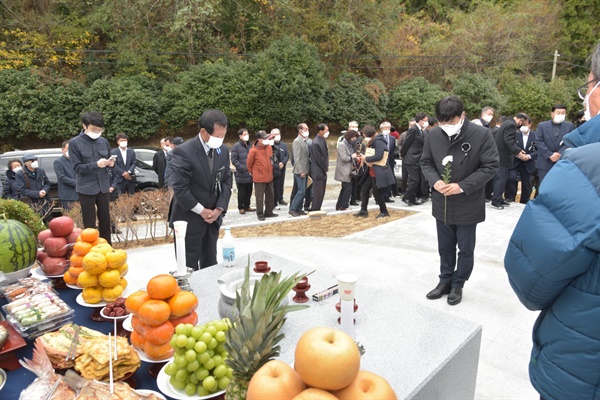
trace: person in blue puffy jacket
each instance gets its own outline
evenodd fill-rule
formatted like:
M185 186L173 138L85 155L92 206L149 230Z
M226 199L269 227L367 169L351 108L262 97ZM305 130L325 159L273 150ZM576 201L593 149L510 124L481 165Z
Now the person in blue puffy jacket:
M528 203L513 233L505 257L505 267L512 287L522 303L530 310L542 310L533 328L533 346L529 368L531 383L544 400L572 399L585 400L600 400L600 42L592 57L592 68L587 84L581 87L579 93L584 100L584 107L590 120L563 137L564 152L561 159L550 171L541 185L539 196Z

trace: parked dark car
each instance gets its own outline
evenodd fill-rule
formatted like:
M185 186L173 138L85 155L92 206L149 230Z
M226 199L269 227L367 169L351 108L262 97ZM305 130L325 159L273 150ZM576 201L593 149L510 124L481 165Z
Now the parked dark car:
M135 152L136 153L136 157L137 159L142 161L149 165L151 168L153 165L153 159L156 152L157 151L161 150L160 148L152 147L131 147Z
M8 168L8 160L15 159L21 160L22 156L27 153L34 153L38 158L39 167L44 169L50 181L51 187L49 194L51 200L58 200L57 177L54 168L54 161L63 155L60 148L50 148L48 149L37 149L22 151L21 150L6 152L0 156L0 179L4 186L6 178L6 171ZM151 168L151 166L138 159L136 162L136 167L135 171L136 177L136 191L145 191L158 189L158 176Z

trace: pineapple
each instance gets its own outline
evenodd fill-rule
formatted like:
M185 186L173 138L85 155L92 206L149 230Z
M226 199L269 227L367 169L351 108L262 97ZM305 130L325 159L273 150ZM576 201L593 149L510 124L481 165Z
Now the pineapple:
M279 332L285 321L287 312L303 309L309 307L305 305L281 306L281 302L304 275L298 277L298 273L281 281L281 272L266 274L255 284L253 293L250 293L249 266L245 270L245 278L241 289L236 295L235 308L239 314L238 318L226 333L225 347L229 355L226 363L233 371L233 376L226 391L225 400L245 400L249 383L254 373L270 360L279 355L280 349L279 343L285 336Z

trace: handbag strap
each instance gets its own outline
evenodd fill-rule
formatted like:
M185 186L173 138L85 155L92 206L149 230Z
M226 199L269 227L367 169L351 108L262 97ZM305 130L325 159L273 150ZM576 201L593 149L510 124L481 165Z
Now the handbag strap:
M29 179L26 172L24 170L23 172L26 183L26 185L28 189L31 189L31 187Z

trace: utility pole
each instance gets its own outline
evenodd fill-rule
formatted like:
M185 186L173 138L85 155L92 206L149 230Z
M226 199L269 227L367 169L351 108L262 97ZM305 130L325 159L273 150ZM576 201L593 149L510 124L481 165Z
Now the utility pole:
M554 59L552 72L551 81L553 81L555 77L556 72L557 60L560 55L558 52L558 50L555 50L554 55Z

